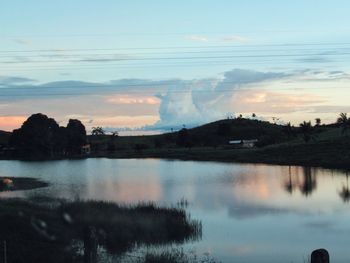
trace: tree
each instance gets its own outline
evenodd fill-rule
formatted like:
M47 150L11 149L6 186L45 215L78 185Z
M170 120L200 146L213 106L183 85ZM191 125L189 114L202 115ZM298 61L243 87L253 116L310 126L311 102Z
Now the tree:
M321 124L321 119L320 118L316 118L315 120L316 126L320 126Z
M347 113L340 113L340 115L337 120L337 123L341 125L342 129L342 132L343 134L347 132L350 128L350 118L347 117Z
M252 118L256 118L257 117L255 113L252 113Z
M30 116L22 125L20 129L14 130L10 138L10 145L15 148L18 156L17 157L25 159L38 159L59 158L68 154L80 154L81 146L86 143L86 133L84 125L78 120L69 120L67 127L60 127L54 119L50 118L43 114L39 113Z
M105 133L102 127L92 127L92 135L98 136L99 135L104 135Z
M79 120L75 119L70 119L67 125L66 130L68 142L68 152L71 154L80 154L81 148L86 142L87 141L86 132L85 126Z
M283 131L287 136L289 140L292 136L295 136L294 129L292 128L294 128L289 121L283 128Z
M10 145L16 148L20 157L33 159L42 158L52 157L56 155L62 147L60 147L60 130L59 126L54 119L50 118L43 114L39 113L30 116L22 125L20 129L14 130L10 139Z
M310 121L308 122L304 121L304 122L300 124L300 130L303 136L303 138L306 143L309 142L312 137L312 130L313 132L312 126Z

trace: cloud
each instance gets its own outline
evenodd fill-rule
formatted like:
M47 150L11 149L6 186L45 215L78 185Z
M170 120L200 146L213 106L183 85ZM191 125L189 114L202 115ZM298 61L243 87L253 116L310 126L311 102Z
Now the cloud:
M222 38L222 41L227 42L232 42L245 43L249 41L249 39L245 37L237 35L232 35L230 36L226 36Z
M14 42L20 45L29 46L33 45L32 44L32 42L28 39L21 39L17 38L12 40L14 41Z
M190 35L192 36L188 36L185 38L192 41L203 42L208 42L209 40L209 38L205 36L197 35Z
M308 57L301 58L296 60L297 62L306 63L329 63L334 61L328 57L318 56L310 56Z
M36 82L36 80L29 78L13 76L0 76L0 86L9 85L14 85L27 83Z
M295 75L295 73L273 72L263 72L250 70L240 69L234 69L230 71L229 71L224 74L224 78L225 78L222 82L223 85L226 82L237 85L247 84L261 82L269 81L290 77Z
M214 78L187 80L178 79L158 80L136 79L126 79L112 80L105 82L89 82L70 80L37 84L35 80L22 77L4 76L0 78L0 85L1 91L0 102L2 114L29 115L35 112L42 112L61 120L65 120L68 115L75 114L82 115L87 125L91 124L90 120L103 126L114 127L121 127L125 124L132 124L135 128L137 121L146 130L178 128L184 124L189 127L225 118L229 115L234 116L234 112L251 115L253 111L261 118L272 116L277 116L290 120L288 114L299 115L306 112L312 118L310 114L336 112L350 112L349 107L337 105L318 90L312 91L312 88L333 86L335 81L345 87L350 79L346 72L340 71L303 70L286 72L276 71L258 71L243 69L234 69ZM123 118L113 118L118 116L126 116Z
M166 93L158 96L161 101L159 112L160 120L154 126L146 127L149 129L163 127L179 127L183 125L192 126L219 119L225 118L227 114L235 111L236 107L232 103L232 96L243 87L246 87L251 84L261 83L289 77L293 74L280 73L278 72L261 72L249 70L235 69L225 73L223 79L208 79L188 81L179 81L168 88Z
M308 93L301 94L285 93L271 91L251 90L244 90L235 94L235 95L232 99L232 103L234 103L236 109L240 112L256 112L268 114L278 114L291 112L304 111L310 111L316 107L316 105L327 102L327 100L325 97Z
M346 105L317 105L312 107L311 111L315 113L335 113L346 112L350 112L350 106Z
M160 100L152 96L142 96L138 95L134 96L130 95L125 95L119 96L121 95L117 95L112 97L107 98L107 103L116 104L126 104L130 105L135 104L143 104L158 105Z

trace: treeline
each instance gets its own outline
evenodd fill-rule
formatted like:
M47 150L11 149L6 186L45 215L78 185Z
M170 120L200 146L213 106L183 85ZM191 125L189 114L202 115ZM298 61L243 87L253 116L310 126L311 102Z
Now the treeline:
M78 119L70 119L66 127L59 126L57 122L52 118L50 118L43 114L39 113L32 115L24 122L20 128L13 131L9 141L9 145L12 149L11 155L16 158L27 159L47 159L68 157L80 155L82 146L87 142L86 130L83 124Z

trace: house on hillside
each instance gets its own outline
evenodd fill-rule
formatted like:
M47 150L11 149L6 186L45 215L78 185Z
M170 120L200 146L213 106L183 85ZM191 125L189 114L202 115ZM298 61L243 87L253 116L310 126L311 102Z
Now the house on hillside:
M229 145L233 146L235 148L251 148L255 147L255 146L258 141L257 139L251 139L249 140L231 140L229 141Z

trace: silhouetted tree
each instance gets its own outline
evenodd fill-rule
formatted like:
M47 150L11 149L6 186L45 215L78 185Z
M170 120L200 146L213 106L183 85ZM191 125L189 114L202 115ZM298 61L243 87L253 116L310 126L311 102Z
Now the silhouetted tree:
M283 128L283 133L285 133L289 140L292 136L295 136L295 133L293 128L294 128L289 121Z
M66 130L68 142L68 152L71 154L80 154L81 148L86 142L87 140L85 127L79 120L75 119L70 119L67 125Z
M321 119L320 118L316 118L315 120L316 126L320 126L321 124Z
M105 133L102 127L93 127L92 130L92 135L96 135L94 136L100 135L104 135Z
M350 120L347 116L347 113L340 113L340 115L337 120L337 123L341 125L342 129L342 133L344 134L346 132L350 129Z
M53 118L48 118L45 114L38 113L30 116L23 124L20 129L14 130L10 139L10 145L16 148L20 157L32 159L41 158L53 157L60 149L60 138L62 134L60 129L58 125Z
M303 136L303 139L306 143L309 142L312 137L312 130L313 132L312 126L310 121L308 122L304 121L304 122L300 124L300 130Z

